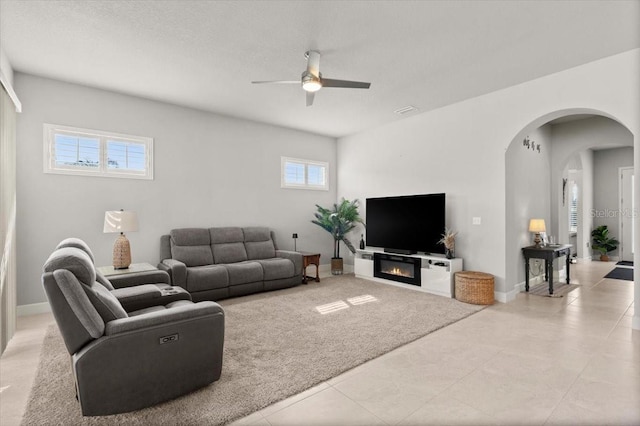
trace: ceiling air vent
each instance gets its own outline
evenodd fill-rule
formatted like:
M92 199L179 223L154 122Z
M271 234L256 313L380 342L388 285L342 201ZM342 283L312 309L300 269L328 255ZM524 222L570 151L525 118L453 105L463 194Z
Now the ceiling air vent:
M418 111L418 108L417 108L413 106L409 105L395 110L394 113L398 114L399 115L403 115L411 112Z

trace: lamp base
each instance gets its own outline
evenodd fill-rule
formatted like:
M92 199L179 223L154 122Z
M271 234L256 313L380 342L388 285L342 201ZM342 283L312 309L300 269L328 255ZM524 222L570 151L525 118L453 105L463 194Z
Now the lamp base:
M113 252L113 265L114 269L126 269L130 266L131 262L131 254L130 245L129 241L122 232L115 242Z
M534 241L535 245L535 248L540 248L542 240L541 241L540 233L535 233Z

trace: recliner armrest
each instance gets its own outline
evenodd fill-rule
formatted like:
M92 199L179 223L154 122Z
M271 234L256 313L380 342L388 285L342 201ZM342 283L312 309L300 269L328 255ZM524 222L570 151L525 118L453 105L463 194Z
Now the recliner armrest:
M171 280L169 274L165 271L156 270L152 271L139 272L113 276L108 278L115 289L137 286L147 284L170 284Z
M163 259L161 262L160 268L164 269L166 266L170 272L171 277L173 285L182 287L186 289L186 273L187 271L186 266L184 263L174 259Z
M151 284L145 284L141 285L132 287L118 288L111 291L112 295L113 293L120 302L125 302L148 299L157 298L161 297L162 292L159 287Z
M118 300L122 305L126 312L130 312L135 310L157 305L162 304L162 291L158 286L151 284L146 284L132 287L118 288L111 291L111 292Z
M276 257L284 258L290 260L294 263L294 267L296 272L296 275L302 272L302 256L299 252L282 250L276 250Z
M157 326L213 315L219 315L224 317L224 312L221 306L215 302L207 301L202 302L178 306L164 310L152 312L131 317L118 319L108 322L105 327L105 335L110 336L127 332L134 331Z

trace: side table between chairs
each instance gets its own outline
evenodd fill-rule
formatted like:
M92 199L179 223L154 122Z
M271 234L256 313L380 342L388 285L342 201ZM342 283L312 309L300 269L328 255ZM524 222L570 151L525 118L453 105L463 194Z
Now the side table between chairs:
M299 251L303 257L302 271L303 279L302 283L307 284L307 279L315 279L316 282L320 282L319 273L320 253L307 252ZM307 276L306 271L307 267L311 265L315 265L316 269L316 277Z

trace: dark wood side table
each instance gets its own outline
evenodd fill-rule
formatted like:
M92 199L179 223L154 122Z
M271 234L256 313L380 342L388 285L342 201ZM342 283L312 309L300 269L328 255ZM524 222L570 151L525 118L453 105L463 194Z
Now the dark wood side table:
M553 260L562 256L566 256L566 283L570 284L570 269L571 245L548 245L539 247L533 246L521 248L525 259L525 291L529 292L529 262L530 258L544 259L545 263L545 281L549 281L549 294L553 294Z
M315 279L316 282L320 282L319 273L320 253L306 252L300 251L303 257L302 273L303 279L302 283L307 284L307 279ZM306 276L306 268L311 265L316 265L316 274L315 278L310 276Z

